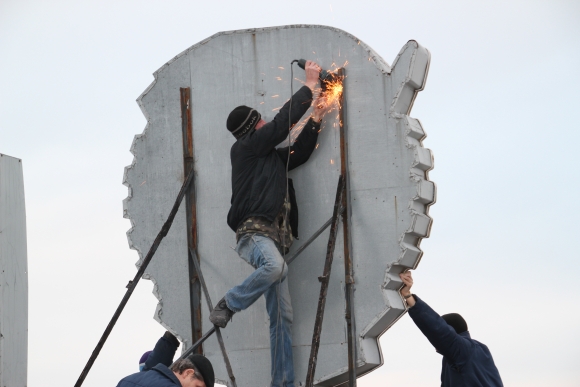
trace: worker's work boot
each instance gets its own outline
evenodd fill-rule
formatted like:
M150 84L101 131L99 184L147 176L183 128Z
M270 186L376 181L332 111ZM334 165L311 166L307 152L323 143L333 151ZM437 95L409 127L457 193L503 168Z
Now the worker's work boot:
M225 328L227 324L231 319L234 312L228 308L224 297L219 301L210 314L209 319L214 325L221 328Z

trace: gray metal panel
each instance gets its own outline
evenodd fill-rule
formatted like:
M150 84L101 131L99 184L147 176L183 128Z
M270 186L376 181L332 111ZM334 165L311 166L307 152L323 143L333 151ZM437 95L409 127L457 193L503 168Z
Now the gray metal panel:
M124 202L124 217L129 218L133 226L127 233L130 247L138 251L140 258L136 265L140 264L167 217L183 182L184 176L179 87L189 83L189 61L184 57L175 61L171 67L165 67L155 75L158 80L155 87L149 89L139 98L138 102L147 120L147 125L142 135L136 135L131 150L135 157L132 165L126 168L123 183L129 187L129 195ZM173 225L147 269L144 278L154 280L154 294L160 301L154 315L155 319L178 336L187 346L191 344L191 320L189 304L188 270L187 255L186 230L185 203L182 204ZM158 285L159 280L163 284L160 289Z
M0 386L17 387L25 387L27 383L28 316L28 288L26 222L22 160L0 154Z
M417 92L425 84L429 59L428 51L412 40L403 47L392 68L366 45L348 33L329 27L300 25L219 33L183 52L155 73L156 80L139 99L149 123L143 135L137 136L132 148L137 160L127 169L125 184L129 186L131 196L125 200L126 215L135 224L129 236L131 245L142 251L147 249L164 218L183 178L179 104L179 87L191 87L200 263L213 300L218 300L230 288L241 282L253 270L230 248L235 246L234 234L226 224L231 192L229 151L234 139L225 128L225 119L233 107L244 104L258 108L267 121L290 96L289 64L292 59L304 57L316 60L324 67L342 66L346 61L350 175L351 179L352 237L356 287L355 298L356 322L359 341L359 375L383 364L377 338L404 313L405 309L397 290L400 285L397 273L417 264L421 254L418 245L422 237L427 237L431 221L427 214L428 205L434 201L434 185L427 180L426 172L432 167L432 154L421 146L424 133L419 122L407 116ZM308 163L291 172L300 208L300 240L292 247L293 251L331 216L340 168L338 124L335 112L327 116L317 148ZM291 265L288 278L294 311L293 335L296 384L305 379L319 288L317 277L322 271L328 235L327 230ZM268 386L270 379L270 357L268 323L264 300L260 299L249 309L238 314L223 332L225 342L239 386ZM155 278L163 323L184 338L191 334L175 325L189 316L187 300L179 300L188 288L184 274L186 254L185 215L180 213L171 231L176 239L164 241L148 272ZM345 381L347 360L344 306L343 235L339 232L329 289L315 381L323 386ZM214 364L217 379L226 384L227 376L216 339L209 339L204 345L204 351ZM140 195L153 195L166 204L163 208L151 200L135 201ZM205 308L202 319L205 332L210 326ZM296 67L294 77L304 79L304 73ZM294 80L294 91L302 85ZM169 303L176 306L170 312Z

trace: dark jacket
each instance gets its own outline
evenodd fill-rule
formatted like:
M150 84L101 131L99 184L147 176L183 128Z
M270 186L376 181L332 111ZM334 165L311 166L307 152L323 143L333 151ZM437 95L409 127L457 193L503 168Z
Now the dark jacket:
M253 130L235 142L232 147L230 153L232 168L232 188L231 207L227 218L229 227L235 231L243 221L250 217L264 217L272 223L282 208L286 191L286 161L290 150L288 170L291 170L306 162L315 148L320 126L310 119L292 146L278 149L274 148L288 136L290 109L290 100L280 110L273 120L257 130ZM292 100L291 117L292 125L298 122L312 104L312 92L308 87L304 86L294 94ZM291 207L289 219L293 235L298 238L298 212L294 190L290 178L288 183Z
M410 316L418 327L439 353L443 355L441 381L441 387L503 387L502 381L489 350L484 344L470 338L469 332L458 333L449 325L432 309L414 294L416 304L408 310Z
M117 387L175 387L173 386L181 387L181 384L173 372L166 366L162 364L158 364L151 369L152 370L135 373L124 378L118 383Z
M164 334L157 342L153 350L145 362L145 366L142 371L147 371L154 368L158 364L160 363L168 367L173 363L173 359L176 352L179 346L179 342L175 339L174 340L168 339Z

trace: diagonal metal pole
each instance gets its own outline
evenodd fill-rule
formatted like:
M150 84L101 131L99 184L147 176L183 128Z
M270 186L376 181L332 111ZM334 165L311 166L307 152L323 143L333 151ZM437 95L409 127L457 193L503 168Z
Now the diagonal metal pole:
M194 177L193 168L188 175L181 188L171 211L167 219L142 262L140 267L133 280L129 281L126 293L106 328L92 354L76 382L75 387L80 387L84 381L106 341L129 299L151 260L162 240L167 234L170 228L181 203L187 189L191 183Z
M321 334L327 294L335 246L336 238L338 230L339 216L343 204L344 186L344 176L340 175L338 183L337 190L332 219L332 224L330 232L324 269L323 274L319 279L321 286L312 340L310 357L307 370L307 374L305 383L306 387L312 387L313 385Z
M187 357L197 350L198 347L214 333L216 332L216 326L213 326L199 339L189 348L184 352L181 354L179 358L174 361L173 365L179 360L183 359Z
M193 263L195 267L196 272L198 276L207 302L208 307L211 312L213 306L200 266L196 252L192 249L189 249L189 258ZM235 379L226 349L224 343L221 333L220 329L216 326L215 331L225 363L227 372L230 379L233 387L237 387Z
M333 220L333 216L326 221L323 226L316 231L307 241L298 248L295 253L286 259L286 263L289 264L301 254L324 230L330 226Z

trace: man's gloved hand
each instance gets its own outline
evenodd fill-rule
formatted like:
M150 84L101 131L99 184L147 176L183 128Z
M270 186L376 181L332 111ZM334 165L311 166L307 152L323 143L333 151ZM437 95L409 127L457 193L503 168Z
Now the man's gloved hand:
M166 331L163 336L163 338L167 340L170 343L176 346L177 347L179 347L180 344L179 340L171 333L172 332Z

